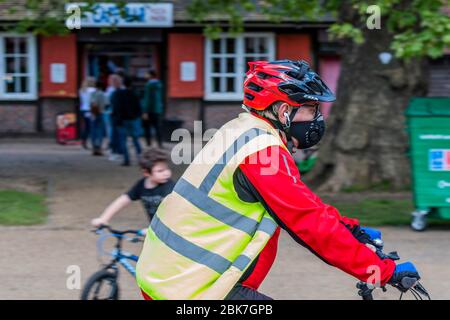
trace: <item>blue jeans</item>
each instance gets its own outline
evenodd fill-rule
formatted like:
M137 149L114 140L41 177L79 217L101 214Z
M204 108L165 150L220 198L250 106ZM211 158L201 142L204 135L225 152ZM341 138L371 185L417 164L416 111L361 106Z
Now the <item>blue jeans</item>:
M141 154L141 147L139 142L139 138L141 129L140 124L140 118L133 120L124 120L122 124L118 127L119 135L119 141L120 149L124 157L124 163L129 164L130 160L129 155L127 144L128 137L129 135L132 139L137 156Z
M90 131L91 141L93 148L101 148L103 140L104 134L104 125L103 116L99 115L95 117L90 119Z
M109 145L112 153L115 154L120 154L122 153L120 144L120 140L119 127L115 124L113 122L112 127L111 139Z
M120 154L119 137L118 128L114 120L110 111L107 111L103 113L103 117L105 125L105 129L106 135L108 139L108 147L114 155L115 154Z
M103 114L103 119L104 123L105 131L106 136L109 142L109 144L111 144L112 136L112 122L111 115L109 111L105 111ZM111 149L111 146L110 147Z
M90 112L88 111L80 111L81 117L81 139L83 142L87 142L86 141L90 135L90 126L91 128L90 121Z

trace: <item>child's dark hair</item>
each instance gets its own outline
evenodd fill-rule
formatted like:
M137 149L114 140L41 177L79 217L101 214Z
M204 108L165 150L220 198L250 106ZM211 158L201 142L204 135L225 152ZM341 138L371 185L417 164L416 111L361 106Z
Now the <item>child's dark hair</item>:
M159 148L151 147L144 150L144 151L139 162L140 167L144 170L151 174L152 170L156 163L161 162L168 163L169 161L169 157L168 153L164 150Z

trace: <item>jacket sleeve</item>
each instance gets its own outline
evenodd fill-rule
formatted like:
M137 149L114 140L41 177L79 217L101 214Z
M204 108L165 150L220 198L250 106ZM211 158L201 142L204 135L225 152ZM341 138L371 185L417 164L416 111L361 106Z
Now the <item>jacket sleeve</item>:
M287 150L278 146L273 146L248 156L239 167L258 192L276 221L283 228L299 243L306 247L324 261L365 282L371 281L378 273L380 285L384 285L391 277L395 268L395 262L388 259L382 260L366 246L358 241L349 230L349 226L357 224L357 220L342 217L336 208L323 202L301 181L299 172L292 157Z

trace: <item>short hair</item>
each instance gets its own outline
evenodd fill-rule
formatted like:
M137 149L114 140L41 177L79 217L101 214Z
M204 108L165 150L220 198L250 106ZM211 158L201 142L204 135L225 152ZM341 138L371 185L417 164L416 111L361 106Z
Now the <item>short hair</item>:
M278 120L278 118L277 114L279 107L285 102L279 101L273 102L270 106L263 110L257 110L246 107L252 110L259 115L265 118L271 119L274 120Z
M153 167L159 162L169 163L169 157L168 153L164 150L160 148L152 147L145 149L140 159L139 164L142 169L147 171L151 174Z
M122 77L116 74L111 74L108 78L108 85L120 87L123 85L123 81Z
M125 69L121 67L117 67L119 68L116 68L115 73L116 74L122 77L126 76L125 75Z
M103 89L103 82L99 80L97 80L96 83L96 88L99 89Z
M156 77L157 75L156 71L153 69L149 69L148 74L152 77Z
M96 83L96 78L92 76L89 76L85 78L82 84L82 88L85 89L88 87L95 87Z
M130 77L126 76L124 76L123 79L123 84L126 88L130 88L132 84L132 81Z

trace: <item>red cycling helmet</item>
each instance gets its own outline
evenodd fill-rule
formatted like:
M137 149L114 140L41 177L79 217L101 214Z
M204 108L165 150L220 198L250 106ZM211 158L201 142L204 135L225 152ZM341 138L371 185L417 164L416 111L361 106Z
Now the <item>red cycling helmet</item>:
M335 100L335 96L327 86L314 71L310 69L309 64L305 61L278 60L273 62L261 61L249 62L250 69L246 74L246 78L244 82L244 104L249 107L256 110L264 110L275 102L282 101L287 103L292 106L300 107L303 103L312 101L331 102Z

